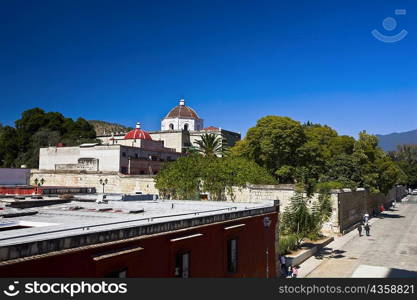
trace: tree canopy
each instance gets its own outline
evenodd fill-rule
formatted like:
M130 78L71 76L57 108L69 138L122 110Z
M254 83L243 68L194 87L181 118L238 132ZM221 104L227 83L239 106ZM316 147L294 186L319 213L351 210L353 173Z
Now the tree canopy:
M403 172L404 178L404 183L408 185L409 187L413 188L417 188L417 145L398 145L396 151L389 152L389 155L391 158Z
M227 194L233 198L233 187L244 187L247 183L256 184L272 184L276 183L275 179L269 175L267 171L255 163L246 159L237 157L209 157L200 155L195 153L178 159L173 162L168 162L164 167L155 177L156 186L163 195L178 199L199 199L201 193L209 193L211 200L223 200Z
M20 119L15 121L15 127L7 126L4 127L0 126L0 166L5 167L19 167L22 165L26 165L31 168L37 168L39 163L39 147L54 146L60 143L70 146L88 142L95 141L96 135L93 127L85 119L79 118L75 121L70 118L65 118L61 113L55 112L46 112L39 108L33 108L23 112Z
M246 137L235 145L231 150L233 156L242 157L252 160L264 168L281 183L301 183L310 195L317 184L325 182L333 182L338 183L345 187L364 187L376 192L387 193L392 186L402 181L402 171L378 145L378 141L376 137L361 131L357 140L348 136L340 135L333 129L326 125L314 124L310 122L302 124L287 117L273 116L269 116L259 119L256 125L248 130Z

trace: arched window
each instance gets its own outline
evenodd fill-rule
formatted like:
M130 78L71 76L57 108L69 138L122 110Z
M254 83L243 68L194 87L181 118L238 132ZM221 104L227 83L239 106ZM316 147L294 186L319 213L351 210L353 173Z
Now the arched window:
M189 125L187 124L188 123L184 124L184 130L188 130L189 129Z
M169 128L170 130L174 130L174 126L171 122L171 124L169 124Z

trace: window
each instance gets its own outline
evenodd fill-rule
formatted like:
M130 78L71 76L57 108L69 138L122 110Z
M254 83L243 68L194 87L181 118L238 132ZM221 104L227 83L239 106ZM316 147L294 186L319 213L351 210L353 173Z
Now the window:
M126 152L122 152L122 156L125 157L126 157Z
M229 273L233 273L237 272L237 261L238 257L237 246L237 239L235 238L233 239L228 240L227 245L227 269Z
M127 268L124 269L115 271L109 273L104 276L104 277L109 278L126 278L127 276Z
M171 122L171 124L169 124L169 128L170 130L174 130L174 126Z
M185 252L187 253L180 253L176 255L176 259L174 275L176 277L183 278L187 278L191 276L189 276L190 258L190 252Z
M184 130L188 130L189 129L189 125L187 124L188 123L184 124Z

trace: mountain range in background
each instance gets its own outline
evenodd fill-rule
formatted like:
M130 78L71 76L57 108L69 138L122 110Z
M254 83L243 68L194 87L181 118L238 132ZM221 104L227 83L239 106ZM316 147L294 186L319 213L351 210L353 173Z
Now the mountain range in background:
M97 120L89 120L91 121L88 121L94 128L97 136L105 135L109 135L112 133L116 134L119 133L125 133L133 129L132 127L127 127L120 124Z
M383 135L375 135L378 137L379 141L379 145L383 150L388 151L392 151L396 150L397 146L397 145L406 144L417 144L417 130L414 130L405 132L398 133L394 133Z

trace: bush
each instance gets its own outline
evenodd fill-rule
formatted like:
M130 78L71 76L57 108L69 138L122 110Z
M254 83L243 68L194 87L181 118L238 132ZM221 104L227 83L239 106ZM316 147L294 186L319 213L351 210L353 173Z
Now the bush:
M333 189L341 189L346 188L349 186L345 186L343 183L335 181L329 181L325 182L322 182L315 185L315 190L320 193L327 193L331 191Z
M315 241L319 239L320 238L320 234L316 232L314 232L309 234L308 233L307 238L311 241Z
M298 240L297 236L294 234L289 234L287 235L281 235L279 238L279 253L282 255L288 254L288 253L297 248Z

